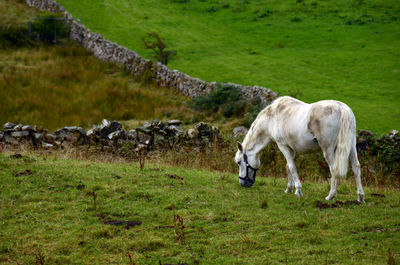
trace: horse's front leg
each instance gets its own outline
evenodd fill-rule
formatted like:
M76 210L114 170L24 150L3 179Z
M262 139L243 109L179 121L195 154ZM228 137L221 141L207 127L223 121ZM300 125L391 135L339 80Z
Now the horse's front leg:
M293 181L296 190L294 195L301 196L302 196L301 187L301 183L298 177L297 170L294 159L295 157L295 153L290 147L278 144L278 147L285 157L287 161L287 165L288 177L289 179L287 188L285 192L290 193L293 188Z

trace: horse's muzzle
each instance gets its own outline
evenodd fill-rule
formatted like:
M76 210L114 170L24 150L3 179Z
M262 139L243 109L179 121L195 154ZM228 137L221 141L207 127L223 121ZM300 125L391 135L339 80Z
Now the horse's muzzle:
M254 182L250 180L244 179L239 179L240 184L243 188L244 187L248 188L253 186Z

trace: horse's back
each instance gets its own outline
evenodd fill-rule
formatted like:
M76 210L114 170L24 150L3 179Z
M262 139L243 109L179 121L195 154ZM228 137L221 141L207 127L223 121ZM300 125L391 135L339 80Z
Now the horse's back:
M297 151L304 152L317 148L318 144L322 147L332 144L336 139L339 132L339 122L343 109L349 110L354 117L349 107L345 104L341 102L333 100L325 100L310 104L305 103L299 100L285 96L275 101L267 111L267 115L273 120L270 132L277 142L283 142L287 144Z

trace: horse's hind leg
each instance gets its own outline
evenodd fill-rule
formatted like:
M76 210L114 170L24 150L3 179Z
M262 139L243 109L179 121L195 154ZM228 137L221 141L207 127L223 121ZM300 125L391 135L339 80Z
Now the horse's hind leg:
M285 192L291 190L293 187L293 181L296 190L294 195L301 196L302 196L301 187L301 183L298 177L297 170L294 159L295 155L294 151L290 148L286 146L278 144L278 147L285 157L287 161L287 165L288 175L289 180L287 188Z
M286 187L285 193L291 193L293 191L294 183L293 178L290 172L289 167L287 164L286 169L287 167L288 180L287 189Z
M358 160L355 142L355 138L354 140L350 151L350 159L352 167L353 172L355 176L357 188L358 202L364 202L364 192L362 186L361 179L360 164Z
M328 164L330 169L331 177L331 186L330 191L328 195L325 199L328 201L330 201L336 197L337 192L338 178L337 176L333 174L332 168L334 161L334 152L333 148L328 148L324 150L323 151L324 157Z
M330 201L336 197L337 191L338 178L336 176L332 175L331 178L331 187L330 191L328 195L325 199L328 201Z

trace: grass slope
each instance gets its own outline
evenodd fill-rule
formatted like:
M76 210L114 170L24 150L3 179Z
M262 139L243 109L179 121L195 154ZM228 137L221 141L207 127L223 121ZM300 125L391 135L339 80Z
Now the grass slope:
M24 156L20 158L14 158L7 154L0 154L0 238L0 263L8 264L129 264L128 252L135 264L183 263L198 264L385 264L389 257L388 252L390 247L392 259L399 260L400 250L400 203L398 191L386 190L377 191L386 194L385 198L370 196L377 190L366 188L366 204L319 210L315 205L315 200L323 200L329 189L328 183L321 184L303 183L304 197L300 199L292 195L284 194L285 181L281 179L260 178L252 189L240 188L236 175L178 168L146 166L145 171L140 171L137 165L113 163L103 163L60 159L55 157ZM338 200L355 200L355 186L343 182L338 189ZM110 220L141 221L141 225L128 229L123 226L112 226L103 223ZM173 215L183 218L184 229L174 226ZM176 238L183 231L184 241ZM183 178L170 178L171 173ZM97 196L94 204L93 191Z
M77 125L88 127L95 123L99 123L104 118L117 120L167 118L172 115L176 118L189 119L192 112L187 106L188 99L174 91L143 84L127 73L118 65L101 62L82 47L70 41L60 40L57 46L40 44L28 45L23 43L19 46L10 46L3 32L15 32L22 31L30 17L45 15L45 13L35 12L24 4L17 1L0 1L0 20L4 22L0 27L0 124L10 121L44 126L51 130L64 126Z
M65 46L32 48L24 48L16 50L0 50L0 93L2 97L0 107L0 125L8 121L42 125L51 130L64 126L78 125L87 127L100 122L103 118L121 120L137 119L141 120L167 117L169 115L185 117L182 113L189 115L190 111L186 106L188 99L168 89L161 89L143 85L128 74L124 73L121 67L101 62L82 48L73 43L66 43Z
M308 103L323 99L337 99L345 102L355 111L359 128L382 132L395 128L400 129L400 79L398 63L400 59L400 2L396 0L383 1L379 0L298 1L290 0L279 1L241 0L130 0L112 1L89 0L85 1L73 0L58 0L61 4L85 25L106 37L138 52L146 57L150 56L141 43L141 39L149 32L155 31L165 38L168 46L178 52L178 57L170 63L170 67L209 81L232 82L250 85L262 85L278 91L283 95L295 95Z

